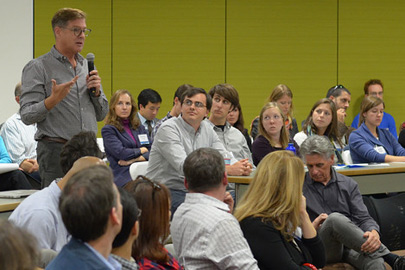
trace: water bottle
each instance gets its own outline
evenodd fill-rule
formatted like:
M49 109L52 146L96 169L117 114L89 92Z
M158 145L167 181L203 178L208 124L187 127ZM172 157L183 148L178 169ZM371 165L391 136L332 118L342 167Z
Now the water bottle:
M288 145L285 150L288 150L293 152L295 156L296 154L296 148L295 148L293 143L288 143Z
M224 155L224 160L225 166L231 165L231 156L227 151Z

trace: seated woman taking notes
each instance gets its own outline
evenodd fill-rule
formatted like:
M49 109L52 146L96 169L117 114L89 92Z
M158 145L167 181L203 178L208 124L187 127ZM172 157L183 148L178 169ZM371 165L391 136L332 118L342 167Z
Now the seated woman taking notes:
M325 266L325 254L324 247L312 223L306 210L306 200L302 193L305 172L303 162L290 151L276 151L266 156L259 165L246 193L237 207L234 214L240 223L244 235L261 270L282 269L294 270L303 269L316 269ZM302 230L302 235L295 234L299 225Z
M385 162L405 162L405 150L398 142L390 132L389 130L378 128L382 120L385 106L383 100L374 96L367 96L362 100L359 122L361 125L358 129L352 132L349 138L350 153L354 163L367 163L376 162L380 163Z
M137 108L131 94L126 90L117 90L110 99L109 110L106 120L106 124L101 131L106 154L114 175L114 181L117 186L123 186L131 180L128 166L134 162L147 161L149 157L149 151L151 147L150 143L150 139L145 128L141 125L139 120L136 115L137 113Z

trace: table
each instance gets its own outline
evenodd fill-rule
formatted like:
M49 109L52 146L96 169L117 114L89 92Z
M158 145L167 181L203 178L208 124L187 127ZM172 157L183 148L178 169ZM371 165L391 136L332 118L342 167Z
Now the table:
M12 212L25 198L12 199L6 198L0 198L0 219L7 219Z
M337 172L352 178L358 183L360 191L363 195L391 192L405 192L405 163L401 162L395 163L387 163L379 165L377 164L368 166L353 168L345 168L336 170ZM253 173L249 176L228 176L229 183L235 183L236 200L240 199L243 194L247 189L253 177Z

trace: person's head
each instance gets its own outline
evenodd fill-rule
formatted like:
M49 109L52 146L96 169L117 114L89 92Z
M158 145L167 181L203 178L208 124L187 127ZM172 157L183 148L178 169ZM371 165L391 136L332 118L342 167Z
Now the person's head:
M212 148L199 148L188 155L184 162L183 169L185 180L186 186L191 192L195 192L202 193L222 188L227 185L227 180L225 172L225 167L223 157L218 151Z
M158 92L152 89L148 88L141 91L138 96L137 101L138 99L138 105L139 113L147 120L151 121L156 118L156 116L160 108L161 103L162 101L161 97Z
M239 103L239 96L237 91L232 85L228 84L218 84L210 89L209 94L212 100L211 117L227 121L225 120L229 112L233 110Z
M167 262L168 258L167 253L163 251L163 243L169 235L170 207L170 193L168 189L165 185L157 183L143 176L138 176L135 181L130 181L125 187L126 190L135 197L138 206L142 213L141 217L139 219L139 235L133 246L132 255L136 260L142 257L162 262Z
M338 131L338 126L337 113L335 104L332 100L325 98L317 101L313 106L308 116L304 125L303 130L306 134L308 131L307 129L309 126L313 133L320 135L325 135L331 138L339 140Z
M138 235L139 231L139 225L138 218L142 212L138 208L134 195L129 193L129 192L122 188L118 188L120 195L122 207L123 208L122 215L122 225L121 230L115 238L112 245L113 249L118 248L124 245L132 235L132 239L135 240Z
M115 126L118 130L123 131L123 127L122 120L124 119L128 119L133 129L137 129L140 124L138 117L136 115L137 111L137 107L135 102L130 92L124 89L120 89L115 92L112 96L109 103L109 110L105 122L107 124Z
M186 90L183 94L181 98L181 113L182 117L189 125L194 126L198 126L201 122L206 116L211 107L211 99L204 89L200 88L193 87L193 88Z
M113 175L109 167L100 165L90 167L82 170L72 176L66 184L61 194L59 202L59 207L62 219L68 232L75 238L85 242L96 240L107 234L112 236L111 243L120 230L122 221L122 207L119 193L113 181Z
M98 146L96 137L94 132L90 131L82 131L71 138L63 147L60 156L60 163L63 173L66 174L72 167L75 161L82 157L87 156L92 156L100 158L103 158L103 155L101 151Z
M19 104L21 93L21 81L20 83L19 81L15 87L14 94L16 102Z
M287 147L289 140L289 135L287 130L285 126L285 120L286 120L285 116L282 112L277 103L273 102L268 102L270 103L265 104L262 109L260 113L259 120L259 133L263 136L269 141L271 145L275 146L276 142L273 138L277 137L283 148Z
M326 98L328 98L332 100L335 104L337 109L341 109L342 107L345 111L349 107L351 100L351 94L349 90L347 89L342 85L336 85L328 90Z
M260 217L266 220L271 220L275 226L283 235L288 240L292 240L294 231L300 223L299 212L300 204L302 196L302 189L305 175L303 162L290 151L276 151L267 155L262 159L257 168L254 176L246 192L237 207L234 216L240 221L250 216L256 217Z
M326 185L331 178L331 168L334 163L334 148L330 141L324 136L313 135L309 137L301 144L300 149L300 154L304 162L307 166L309 174L314 181L322 183Z
M375 96L370 95L365 97L362 101L360 113L359 118L359 125L361 125L364 121L368 126L372 126L376 127L379 126L382 120L385 107L383 100Z
M292 101L293 95L292 91L287 86L283 84L278 84L273 90L271 94L268 99L268 102L276 102L283 113L286 117L292 117L293 115L293 105Z
M384 89L382 81L378 79L371 79L367 81L364 86L364 90L365 96L375 96L381 99L383 99L383 95Z
M83 49L85 38L92 30L86 28L86 14L82 11L78 9L70 8L62 8L55 13L52 19L52 26L55 38L56 48L63 54L70 54L64 56L69 56L74 55L78 53Z
M181 111L181 97L184 93L187 90L193 88L193 86L189 84L182 84L184 85L180 85L175 92L173 100L173 105L172 112L171 110L172 115L176 116L176 117L180 115Z
M36 238L28 232L21 228L16 226L11 222L7 220L0 220L0 269L15 270L35 270L39 260L39 256L40 256Z
M242 132L244 132L244 120L241 106L239 103L233 110L228 113L227 120L230 124Z

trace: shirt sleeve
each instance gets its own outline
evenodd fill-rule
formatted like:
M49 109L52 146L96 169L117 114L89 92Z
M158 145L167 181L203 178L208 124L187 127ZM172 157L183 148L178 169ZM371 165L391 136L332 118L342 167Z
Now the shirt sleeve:
M20 136L24 135L19 132L19 131L16 127L16 126L11 124L7 122L5 122L1 130L1 135L4 141L5 146L7 150L11 160L16 163L21 164L25 159L29 158L31 158L26 156L26 151L24 141L24 139Z
M112 156L117 160L128 160L136 158L141 155L141 151L139 147L133 148L125 146L116 133L120 132L114 127L110 125L106 125L108 126L103 127L101 133L102 133L103 141L106 153Z
M388 115L391 117L389 117L388 126L390 132L396 140L398 139L398 135L397 133L395 120L392 115Z
M12 161L8 153L3 140L0 136L0 163L12 163Z
M364 138L362 134L361 134L359 130L356 130L351 133L349 137L349 143L350 151L353 152L368 162L373 162L384 163L386 154L381 154L379 153L375 150L373 145L368 142L367 138ZM359 162L354 159L353 158L354 163Z
M267 140L267 139L260 135L259 136L254 142L252 146L252 153L254 165L257 166L263 158L273 150L271 147L270 143Z

